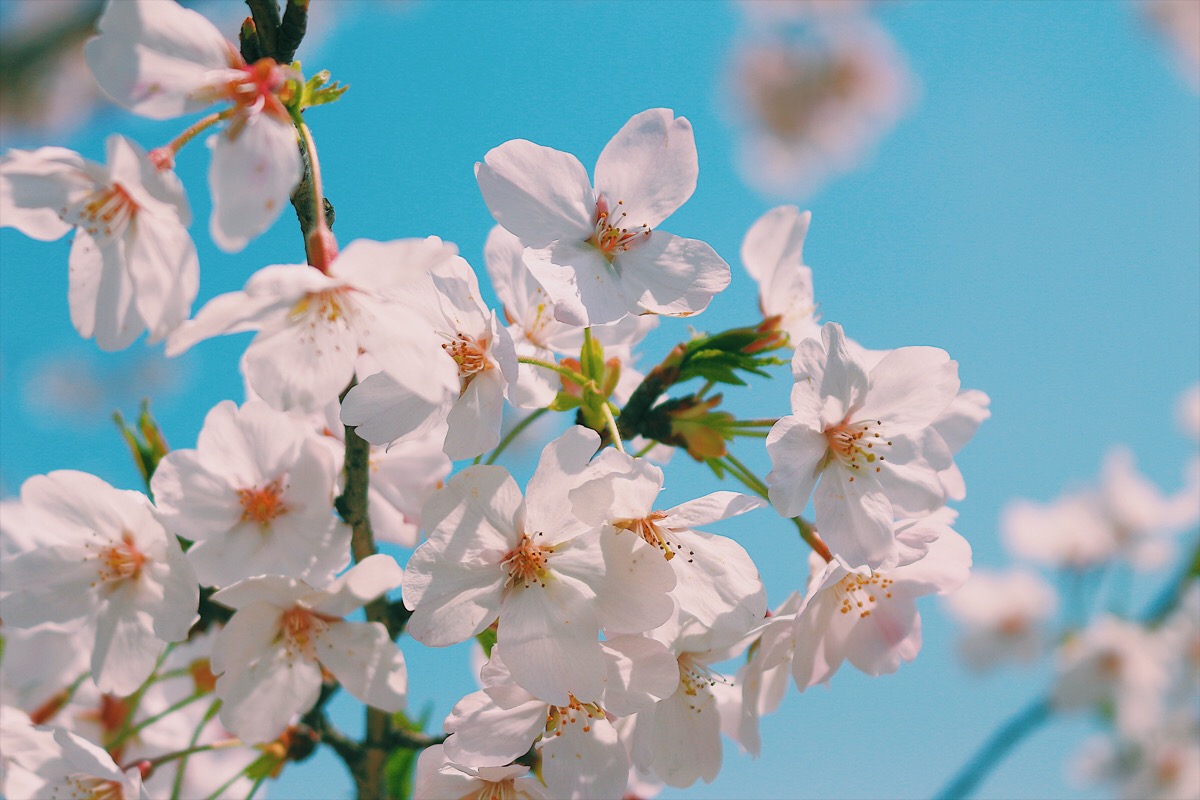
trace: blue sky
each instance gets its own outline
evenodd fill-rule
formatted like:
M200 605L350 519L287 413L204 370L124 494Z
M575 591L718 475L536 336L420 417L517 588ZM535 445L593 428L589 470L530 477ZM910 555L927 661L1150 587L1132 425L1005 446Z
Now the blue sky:
M1200 105L1129 3L910 3L883 6L878 16L903 49L920 84L917 104L863 166L799 203L814 212L806 249L823 315L872 348L922 344L944 347L959 361L963 383L990 393L994 415L958 460L969 485L958 528L973 544L977 565L1004 564L995 522L1005 502L1018 495L1044 500L1096 475L1106 447L1125 442L1150 478L1173 490L1192 447L1171 421L1176 396L1200 377ZM627 117L648 107L667 106L693 121L702 169L696 195L663 226L672 233L706 240L734 266L734 284L691 324L708 331L755 321L755 288L736 261L747 226L777 201L756 195L738 179L724 74L742 19L735 6L723 3L416 3L400 12L332 3L340 24L317 45L299 50L307 73L324 67L352 88L338 104L309 112L342 242L435 234L456 243L477 270L491 220L474 181L472 165L495 145L518 136L574 153L588 166ZM236 362L247 336L209 342L173 362L140 344L121 354L103 354L73 333L66 309L66 241L43 245L0 230L0 486L11 495L29 475L60 468L84 469L129 488L138 482L106 417L115 403L131 416L141 395L129 384L154 379L154 407L175 447L192 446L206 410L222 399L242 397ZM780 712L763 723L764 754L754 762L727 743L724 771L713 785L663 793L665 798L931 796L994 727L1046 684L1046 670L1009 671L981 679L966 674L953 658L954 631L933 602L924 605L925 648L895 676L871 679L844 668L827 688L789 694ZM193 203L202 269L201 300L239 287L255 268L303 259L296 223L286 217L238 256L223 255L207 240L207 152L195 143L177 164ZM1091 727L1083 720L1063 720L1030 739L982 788L991 797L1091 797L1064 782L1061 765ZM804 550L786 523L762 511L717 528L742 542L758 562L773 603L804 583ZM429 651L406 639L414 711L429 706L436 721L473 685L463 650ZM4 147L63 144L100 159L106 133L120 131L150 146L167 141L182 126L141 120L112 109L65 141L4 140ZM323 755L287 773L270 792L275 798L348 794L350 784L335 759ZM726 394L733 409L757 417L787 413L788 380L780 378ZM102 396L46 400L46 364L95 372ZM667 471L667 500L673 503L718 487L682 456ZM644 363L652 364L688 333L687 323L667 320L646 343ZM764 473L766 454L746 445L737 452ZM341 702L336 713L351 731L359 714Z

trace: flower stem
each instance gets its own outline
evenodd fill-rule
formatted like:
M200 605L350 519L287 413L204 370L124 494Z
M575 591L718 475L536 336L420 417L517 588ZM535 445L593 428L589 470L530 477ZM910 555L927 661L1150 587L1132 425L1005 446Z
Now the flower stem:
M179 150L199 134L219 122L230 117L234 112L235 108L230 108L223 111L210 114L202 118L187 128L167 144L155 149L155 152L169 152L172 162Z
M506 449L508 445L528 427L548 411L548 408L541 408L534 411L518 422L499 443L497 447L489 456L485 463L488 465L494 464L499 455Z
M519 363L523 363L543 368L557 373L573 383L582 387L591 387L593 382L581 374L558 364L530 357L522 356L518 358Z
M725 466L733 476L761 497L769 500L769 491L764 482L760 479L746 466L730 453L726 453L725 460ZM797 528L802 540L827 562L833 561L833 557L828 547L817 534L813 525L801 517L790 518Z
M219 699L215 699L200 722L194 730L188 744L189 748L195 747L204 729L211 720L219 711L223 701ZM188 759L186 754L182 759L176 772L172 787L171 800L179 800L182 791L183 781Z
M308 157L311 172L313 216L317 230L328 230L324 210L324 201L322 177L315 143L310 130L299 113L295 111L293 118L302 140Z
M935 800L962 800L970 796L991 770L1026 736L1038 729L1051 716L1052 708L1049 698L1038 698L1013 716L998 729L960 770L954 778L935 796Z
M611 437L616 448L622 453L626 452L622 441L620 432L610 404L605 399L601 404L601 409L605 419Z
M172 752L149 759L140 759L121 769L126 769L136 765L142 765L144 770L147 764L151 770L165 763L183 758L198 753L243 746L243 742L236 738L231 738L204 745L193 745L181 750Z
M207 693L202 692L193 694L173 704L162 711L148 717L134 725L127 727L109 746L110 750L116 749L131 737L146 728L178 710L179 710L204 697Z

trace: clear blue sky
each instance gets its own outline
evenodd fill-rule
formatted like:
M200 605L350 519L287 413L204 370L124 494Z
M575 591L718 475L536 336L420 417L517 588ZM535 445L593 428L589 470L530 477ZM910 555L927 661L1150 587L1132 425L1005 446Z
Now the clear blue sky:
M938 345L959 360L964 383L990 393L994 415L959 460L969 486L959 525L982 565L1003 564L995 523L1004 502L1017 495L1044 500L1096 474L1106 447L1126 442L1150 477L1174 489L1191 446L1175 432L1171 412L1177 394L1200 377L1200 101L1178 76L1129 3L913 2L882 7L880 16L906 53L921 85L918 103L866 165L801 203L815 215L806 249L823 315L869 346ZM710 330L753 321L755 288L736 263L741 239L750 223L773 204L742 185L734 168L735 145L720 88L740 14L725 2L416 4L400 13L331 4L343 23L319 45L300 49L308 73L324 67L352 88L336 106L309 111L342 241L436 235L455 242L482 273L482 244L491 223L471 169L489 148L517 136L575 153L588 166L627 117L648 107L669 106L694 123L702 170L696 195L665 228L709 242L735 266L734 283L694 325ZM138 481L106 416L116 402L131 415L140 396L131 376L158 375L154 406L174 446L192 447L205 411L221 399L242 397L235 363L248 337L209 342L171 363L143 345L109 356L77 337L67 320L66 241L43 245L0 230L0 484L11 495L27 476L57 468L83 469L130 488ZM931 795L994 727L1045 684L1042 671L1009 672L981 680L965 674L953 657L954 631L933 603L926 603L924 652L895 676L871 680L844 668L828 690L791 691L781 711L764 722L762 758L752 761L727 742L725 768L715 784L664 793L663 797L921 797ZM202 268L201 300L238 287L259 266L303 259L295 222L288 217L236 257L219 253L207 239L206 151L192 145L178 162L193 203ZM1090 727L1066 720L1028 741L985 785L983 795L997 797L1090 797L1063 782L1061 765ZM741 540L758 562L774 604L804 581L804 553L788 524L761 512L718 529ZM403 639L410 665L412 707L439 720L472 685L464 652L429 651ZM121 131L150 146L167 141L178 126L139 120L113 109L63 143L99 159L107 131ZM334 758L322 756L288 773L270 792L275 798L347 794L351 785ZM96 374L102 396L46 400L47 363ZM770 416L787 412L786 379L726 395L743 414ZM717 486L682 457L668 471L668 500L680 501ZM668 321L648 342L644 361L651 364L688 333L685 323ZM745 446L737 452L765 472L766 454ZM52 143L11 140L5 147Z

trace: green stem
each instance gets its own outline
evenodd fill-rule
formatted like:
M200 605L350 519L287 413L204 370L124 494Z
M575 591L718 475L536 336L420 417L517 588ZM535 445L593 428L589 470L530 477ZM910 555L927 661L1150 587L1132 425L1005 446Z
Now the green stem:
M561 365L530 357L522 356L518 358L519 363L523 363L539 367L553 371L561 375L581 387L589 387L593 384L589 379L577 372Z
M222 703L221 699L215 699L206 712L203 718L193 732L188 744L188 748L195 747L204 729L219 711ZM187 766L188 756L184 755L178 767L172 786L171 800L179 800L181 794L185 770Z
M752 471L731 454L727 453L725 457L727 466L731 474L762 498L769 500L769 488ZM796 526L803 541L827 562L833 561L833 556L828 547L817 534L812 524L800 517L792 517L792 521Z
M765 418L763 419L741 420L735 420L728 422L722 424L726 427L772 427L778 422L778 418Z
M494 464L499 455L505 450L512 441L534 422L547 412L548 408L541 408L534 411L518 422L504 437L499 443L497 447L490 455L485 463L488 465Z
M294 111L292 115L295 124L301 135L308 158L311 171L313 215L316 222L316 230L328 231L324 209L324 201L322 177L316 147L309 128L298 111Z
M237 738L232 738L205 745L191 745L185 749L172 752L146 760L139 760L122 768L127 770L130 766L139 765L144 769L152 770L163 764L198 753L243 746L243 742Z
M129 738L172 713L181 709L206 696L207 693L195 693L177 702L160 712L150 716L130 727L116 740L109 745L109 749L114 749L120 746Z
M220 800L225 797L226 791L238 780L245 774L246 768L244 768L236 773L228 780L212 793L206 800Z
M635 453L634 458L640 458L645 457L648 453L654 449L659 443L655 441L651 441Z
M768 487L731 453L727 452L725 456L728 465L732 467L731 472L749 488L764 499L768 499L769 495L768 491Z
M604 400L601 404L601 409L614 444L620 452L625 453L625 448L622 441L620 432L615 418L612 412L611 404Z
M268 774L263 774L253 784L247 796L247 800L252 800L267 778Z

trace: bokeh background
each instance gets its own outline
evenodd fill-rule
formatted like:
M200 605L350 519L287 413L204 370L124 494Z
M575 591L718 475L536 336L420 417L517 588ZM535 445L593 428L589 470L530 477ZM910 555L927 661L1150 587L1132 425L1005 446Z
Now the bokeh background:
M814 213L806 249L821 314L870 347L939 345L959 361L963 384L991 395L993 416L958 459L969 488L958 523L981 566L1006 564L996 522L1005 503L1018 495L1044 501L1094 476L1109 445L1127 443L1147 475L1166 490L1177 489L1193 445L1178 433L1172 414L1177 395L1200 378L1200 100L1163 37L1148 24L1144 6L1130 2L884 2L866 10L891 36L911 75L906 110L848 168L817 185L765 196L739 171L748 129L733 65L774 34L743 7L725 2L314 2L313 33L297 54L308 74L324 67L351 89L338 104L308 111L341 241L437 235L454 242L482 274L482 244L492 221L475 185L472 164L505 139L524 138L574 153L590 168L608 138L635 112L666 106L693 122L702 166L696 195L663 227L711 243L734 267L734 283L700 318L665 321L644 345L643 365L651 366L694 327L710 331L757 320L756 289L737 259L742 237L753 220L778 202L794 202ZM222 399L243 397L236 362L249 336L209 341L177 360L143 344L109 355L77 336L67 319L67 240L45 245L0 229L0 491L11 497L28 476L64 467L89 471L121 487L140 483L109 416L115 408L131 417L146 396L173 446L192 447L206 410ZM754 761L726 741L724 770L714 784L663 792L664 798L921 797L933 795L995 727L1047 685L1045 667L972 676L955 659L955 627L927 600L923 652L896 675L870 679L845 666L828 687L790 693L778 713L763 720L763 754ZM149 147L168 141L182 126L139 119L93 101L87 71L55 73L43 64L31 96L3 95L2 148L59 144L101 161L106 134L122 132ZM207 237L207 152L199 141L183 151L177 165L192 202L202 269L200 301L239 287L256 268L304 259L297 224L287 216L238 255L221 254ZM1056 721L1028 740L982 785L982 797L1100 797L1070 780L1064 766L1093 725L1074 718ZM789 524L765 511L717 527L744 544L759 565L773 606L806 580L805 550ZM404 638L413 715L427 712L434 728L460 696L475 689L466 646L435 652ZM1 0L5 81L33 54L30 15L61 21L88 3ZM336 759L322 752L267 786L272 798L350 796L351 782ZM725 393L731 408L756 418L786 413L789 380L782 369L776 379ZM679 453L667 471L667 505L718 488L711 475ZM196 5L233 37L243 6L211 1ZM765 474L767 455L747 439L734 452ZM350 732L362 729L354 704L339 702L334 718ZM514 450L507 464L522 478L532 469L532 450ZM1159 577L1134 583L1132 607L1152 595ZM30 101L50 110L49 128L37 126Z

